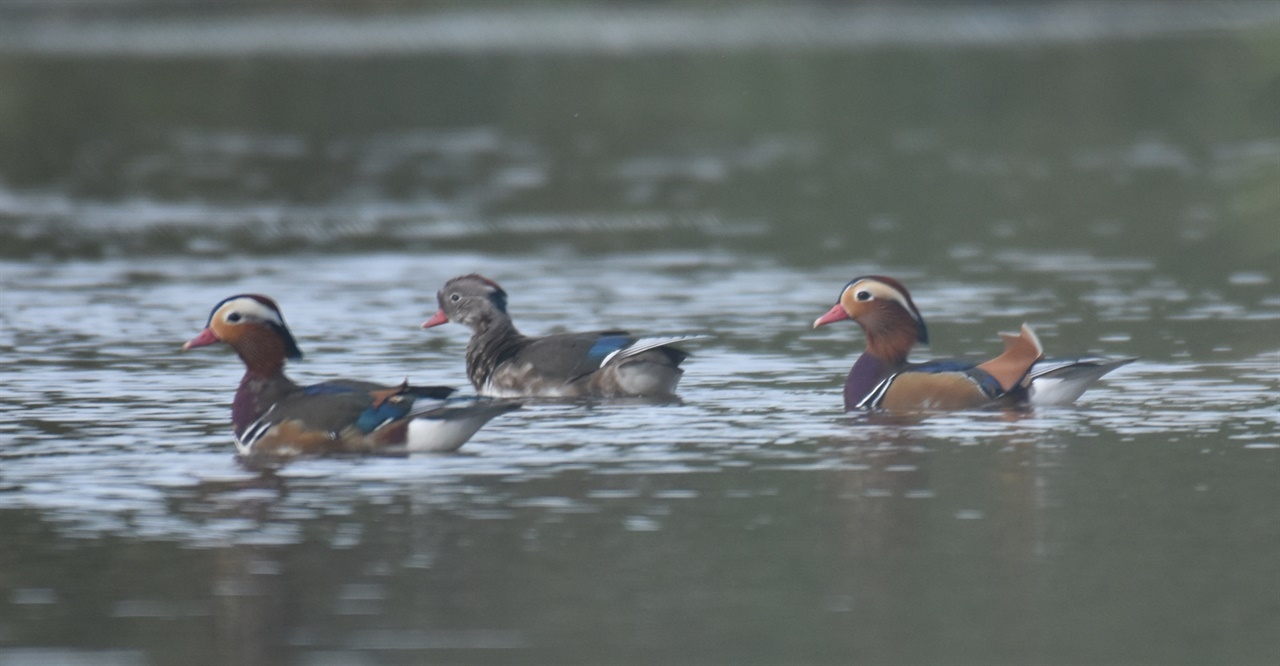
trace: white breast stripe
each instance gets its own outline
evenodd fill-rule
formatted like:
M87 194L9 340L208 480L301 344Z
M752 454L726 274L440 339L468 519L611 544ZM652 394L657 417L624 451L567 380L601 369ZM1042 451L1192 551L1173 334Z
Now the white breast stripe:
M857 408L878 408L890 385L897 375L896 373L883 380L872 389L865 398L856 405Z
M250 425L240 437L236 438L235 442L238 450L243 456L251 453L253 445L265 435L275 424L261 418Z

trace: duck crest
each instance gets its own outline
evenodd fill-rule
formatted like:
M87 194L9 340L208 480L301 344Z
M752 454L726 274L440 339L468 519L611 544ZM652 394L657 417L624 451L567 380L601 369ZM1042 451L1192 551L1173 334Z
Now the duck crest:
M252 369L265 373L271 372L273 367L282 366L285 359L301 359L302 353L286 324L275 301L266 296L255 294L242 294L222 299L211 311L206 328L215 332L219 339L229 343Z
M228 303L241 299L249 299L255 301L269 310L272 316L276 318L283 323L278 304L272 298L259 294L239 294L225 298L217 303L211 310L206 326L211 324L219 310Z
M867 339L866 352L891 365L904 364L910 352L917 343L928 343L927 327L904 287L890 278L872 277L853 281L841 297L841 304L857 313L853 318L863 330ZM864 299L862 295L871 295Z
M472 273L452 279L446 285L446 289L451 284L459 281L470 280L481 282L492 289L488 299L501 311L506 314L508 300L508 296L504 289L495 281L477 273Z
M925 344L929 342L927 327L907 288L894 278L877 275L857 277L847 283L841 293L839 302L862 327L868 336L868 348L876 347L878 354L883 359L905 361L906 355L917 342Z

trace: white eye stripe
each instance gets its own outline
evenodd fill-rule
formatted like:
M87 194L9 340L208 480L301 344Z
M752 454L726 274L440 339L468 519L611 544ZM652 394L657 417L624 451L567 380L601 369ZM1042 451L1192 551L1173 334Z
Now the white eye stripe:
M849 286L847 290L853 293L855 300L868 300L857 298L861 292L869 292L873 298L880 300L891 300L896 302L917 321L921 321L918 313L901 291L881 282L872 280L864 280Z

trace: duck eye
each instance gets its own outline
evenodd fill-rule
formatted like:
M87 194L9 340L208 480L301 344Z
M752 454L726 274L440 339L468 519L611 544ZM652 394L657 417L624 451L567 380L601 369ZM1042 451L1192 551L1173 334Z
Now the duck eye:
M233 323L240 321L242 317L240 313L236 312L232 312L227 316L226 321Z
M861 290L856 293L855 296L856 300L861 301L867 301L872 299L872 295L869 291Z
M450 301L453 302L457 302L461 300L461 298L460 294L456 293L455 293L450 296Z

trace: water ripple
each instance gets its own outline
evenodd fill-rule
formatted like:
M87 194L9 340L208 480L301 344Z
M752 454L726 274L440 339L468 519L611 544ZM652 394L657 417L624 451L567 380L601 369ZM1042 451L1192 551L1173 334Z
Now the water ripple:
M707 491L707 481L679 482L752 470L782 474L834 472L868 479L855 495L929 498L935 491L917 477L928 458L962 447L1059 452L1094 441L1160 438L1263 452L1280 441L1275 395L1280 391L1280 350L1213 362L1177 360L1178 350L1197 347L1195 329L1183 329L1184 346L1163 347L1165 356L1124 367L1086 395L1080 407L1029 412L966 412L905 419L840 413L839 385L860 341L853 326L812 331L807 324L834 300L834 290L858 267L801 272L766 261L679 253L652 253L577 260L548 271L545 261L461 255L435 256L428 276L416 256L330 258L332 271L315 277L306 260L275 259L267 266L234 258L209 263L151 262L142 280L134 262L11 265L6 272L7 294L21 316L3 315L3 387L14 399L1 403L0 508L38 510L73 538L120 534L212 547L228 544L289 544L303 538L299 525L320 516L344 517L354 502L384 503L406 497L418 509L502 522L532 512L544 515L630 511L616 518L629 531L662 530L666 513ZM358 366L364 376L465 384L460 360L467 333L457 326L423 331L416 326L434 307L430 293L444 278L480 267L507 284L518 321L530 333L627 325L652 333L710 332L713 338L692 344L681 401L671 404L532 404L491 424L458 454L300 460L277 469L257 470L235 461L229 442L226 408L241 370L226 350L180 354L178 345L201 328L209 305L233 291L270 290L280 301L308 357L291 371L302 381L343 374ZM1132 321L1112 320L1100 331L1084 323L1114 307L1089 279L1070 309L1053 289L1018 292L1005 284L912 283L944 350L994 352L993 332L1026 315L1052 318L1041 334L1055 350L1096 346L1113 354L1152 348L1145 318L1161 310L1170 326L1207 306L1168 299L1167 279L1142 262L1089 260L1090 270L1159 285L1139 294L1139 303L1168 302ZM1259 311L1248 299L1216 302L1215 318ZM1054 266L1051 255L1009 261L1033 272ZM335 533L333 548L362 541L360 532ZM549 483L561 492L507 492ZM614 280L594 279L606 265Z

